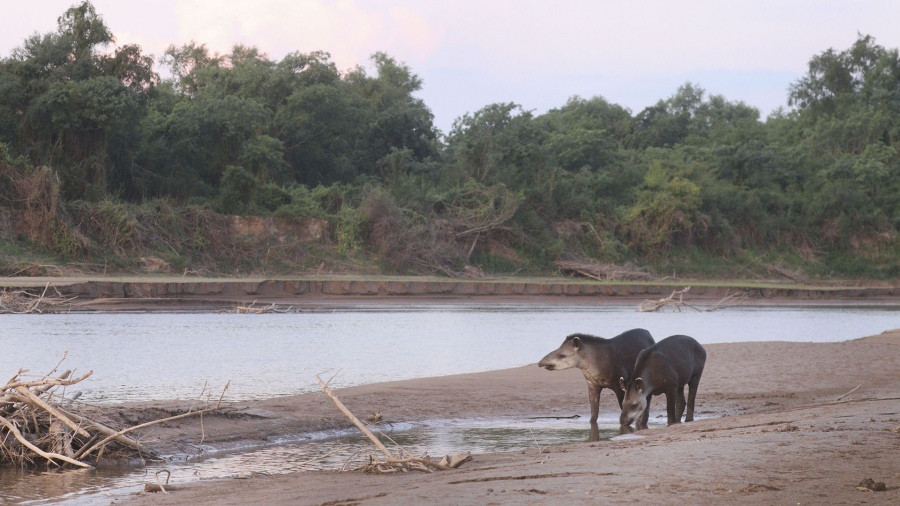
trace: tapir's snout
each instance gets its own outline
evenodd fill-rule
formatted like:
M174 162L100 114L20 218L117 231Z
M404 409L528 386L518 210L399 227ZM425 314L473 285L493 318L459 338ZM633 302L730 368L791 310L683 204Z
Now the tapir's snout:
M546 369L552 371L556 369L557 361L555 356L557 352L551 352L543 357L538 363L538 366Z

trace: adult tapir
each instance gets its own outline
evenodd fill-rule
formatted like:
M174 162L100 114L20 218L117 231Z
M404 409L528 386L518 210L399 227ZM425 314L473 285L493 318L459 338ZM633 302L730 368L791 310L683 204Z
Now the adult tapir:
M693 338L683 335L675 335L666 338L640 352L635 363L633 375L630 380L624 376L619 379L620 387L625 393L620 420L621 425L626 426L637 420L636 428L641 429L646 428L649 415L650 398L654 395L666 394L668 425L679 423L687 406L686 422L693 420L694 406L697 389L706 361L706 350ZM685 403L684 389L685 384L690 389Z
M600 394L603 388L610 388L615 394L621 409L625 393L618 380L623 377L630 378L639 352L655 343L649 331L642 329L632 329L610 339L578 333L567 336L561 346L541 359L538 365L552 371L573 368L581 369L588 385L591 414L590 423L595 426L598 418Z

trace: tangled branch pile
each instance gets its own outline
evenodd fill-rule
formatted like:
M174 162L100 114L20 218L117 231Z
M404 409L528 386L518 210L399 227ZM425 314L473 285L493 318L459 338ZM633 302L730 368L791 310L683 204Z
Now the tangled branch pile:
M657 279L654 275L638 268L627 266L620 266L613 264L603 264L589 260L584 261L574 260L563 260L561 259L554 262L563 272L600 281L605 281L624 280L628 281L641 280L652 280Z
M212 408L198 410L122 429L112 428L113 422L100 419L101 415L85 415L76 402L79 392L66 398L66 388L90 377L91 371L73 379L71 370L54 377L56 368L48 374L29 379L26 370L19 370L0 390L0 465L32 466L45 463L49 466L73 466L91 469L104 455L116 459L128 459L140 457L155 457L153 452L127 434L154 424L217 410L222 399Z
M654 300L647 299L641 303L638 309L639 312L656 312L668 307L672 308L679 312L683 308L688 308L704 312L711 312L723 308L736 306L745 302L751 296L747 293L742 291L730 292L724 297L714 304L705 308L684 301L684 296L689 292L691 287L687 287L681 290L675 290L667 297Z
M65 297L56 290L56 296L48 296L48 292L50 287L49 282L40 294L24 290L10 290L4 289L0 290L0 314L14 313L15 314L38 313L53 313L67 310L74 297Z
M110 450L125 447L138 451L144 450L141 444L104 424L76 413L73 407L74 398L67 399L64 392L66 387L79 383L91 375L90 371L78 378L71 378L71 371L67 371L56 377L46 376L31 380L24 379L25 370L20 370L0 391L0 464L32 465L44 460L50 465L63 465L67 463L79 467L92 468L86 461L99 458L109 445Z
M238 314L255 314L278 313L282 313L299 312L299 309L295 310L292 306L280 306L275 303L272 303L267 306L255 306L256 300L252 303L244 306L236 306L233 311Z

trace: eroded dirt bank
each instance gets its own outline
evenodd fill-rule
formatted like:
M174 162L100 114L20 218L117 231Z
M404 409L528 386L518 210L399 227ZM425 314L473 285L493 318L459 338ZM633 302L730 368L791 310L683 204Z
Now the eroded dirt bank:
M709 357L696 404L700 416L716 416L677 426L640 431L637 439L543 447L537 441L534 449L523 452L479 455L458 470L431 474L409 473L386 476L313 472L251 478L203 481L185 485L170 495L133 496L112 501L138 505L157 504L342 504L617 504L622 503L679 504L900 504L900 329L864 339L837 343L742 343L707 345ZM344 403L357 414L378 411L390 421L456 418L567 415L587 412L586 387L579 371L550 372L531 366L500 371L361 386L337 391ZM310 394L236 406L228 416L205 417L202 431L197 419L156 429L151 436L160 449L191 449L203 435L206 443L222 447L348 423L325 396ZM887 484L884 492L861 491L857 487L866 477ZM604 391L600 412L616 411L614 395ZM664 399L655 397L651 417L664 414Z

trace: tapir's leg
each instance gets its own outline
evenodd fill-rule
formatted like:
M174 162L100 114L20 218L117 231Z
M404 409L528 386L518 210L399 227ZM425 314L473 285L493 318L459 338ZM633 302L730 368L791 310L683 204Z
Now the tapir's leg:
M676 411L676 420L679 421L681 420L685 410L685 406L684 385L682 385L677 388Z
M613 389L617 398L620 409L622 408L623 403L625 395L625 391L620 389L621 388L615 388Z
M648 424L650 407L651 396L648 395L646 399L646 407L639 419L636 426L637 429L644 429L648 428Z
M696 373L691 379L688 384L689 389L687 401L687 413L685 419L686 422L693 421L694 416L694 411L695 399L700 379L701 373Z
M647 397L647 406L641 414L639 429L647 429L647 421L650 420L650 397Z
M670 386L665 392L667 408L667 420L668 426L679 422L680 420L676 418L677 391L676 387Z
M594 424L597 423L599 412L599 406L600 394L602 390L602 386L590 385L589 383L589 395L591 414L590 423Z

